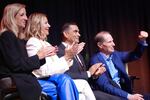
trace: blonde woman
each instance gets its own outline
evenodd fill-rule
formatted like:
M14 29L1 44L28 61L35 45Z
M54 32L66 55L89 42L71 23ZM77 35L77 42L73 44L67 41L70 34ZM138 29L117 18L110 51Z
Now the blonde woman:
M49 34L49 30L50 24L49 26L48 20L45 14L39 13L34 13L29 16L29 17L26 28L25 27L25 32L27 39L29 39L26 45L27 51L29 56L32 56L36 54L40 48L47 47L47 46L51 48L51 53L53 54L49 57L46 57L46 63L39 68L41 69L34 70L33 73L36 77L41 78L38 80L41 85L43 91L47 93L51 99L56 100L59 98L61 100L78 100L78 92L74 83L72 79L68 76L64 74L60 74L63 73L70 68L71 63L72 65L71 58L72 58L74 53L76 53L77 49L76 48L77 46L73 44L73 45L66 50L66 54L64 57L58 58L56 54L58 48L53 46L47 42L46 41L47 35Z
M25 7L25 5L17 3L13 4L10 4L5 7L2 19L0 25L0 80L11 79L9 80L13 79L12 80L16 86L18 91L20 95L21 100L39 100L39 98L41 94L41 88L36 78L32 73L33 70L39 68L41 64L40 61L41 60L47 56L50 55L50 52L47 47L47 49L43 49L37 52L38 53L32 56L33 57L28 57L25 46L25 41L21 40L19 37L25 27L27 19ZM4 88L6 87L2 87L1 83L0 82L0 87Z

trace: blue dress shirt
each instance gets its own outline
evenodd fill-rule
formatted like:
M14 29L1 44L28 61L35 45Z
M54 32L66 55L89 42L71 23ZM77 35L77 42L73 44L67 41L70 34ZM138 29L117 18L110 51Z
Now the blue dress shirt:
M108 58L104 53L100 52L100 53L104 59L107 65L111 76L113 81L116 82L121 88L120 83L120 79L118 71L115 67L112 61L112 56L111 54Z

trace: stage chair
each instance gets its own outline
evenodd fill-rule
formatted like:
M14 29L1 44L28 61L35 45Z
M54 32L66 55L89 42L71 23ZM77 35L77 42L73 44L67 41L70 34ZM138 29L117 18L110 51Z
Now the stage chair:
M15 84L13 84L12 79L9 77L5 78L0 79L0 100L21 100L17 91ZM40 99L41 100L49 100L46 94L42 92Z
M134 86L135 80L139 80L140 78L134 75L129 75L128 70L128 64L124 65L126 66L126 70L128 74L131 81L131 88L134 94Z

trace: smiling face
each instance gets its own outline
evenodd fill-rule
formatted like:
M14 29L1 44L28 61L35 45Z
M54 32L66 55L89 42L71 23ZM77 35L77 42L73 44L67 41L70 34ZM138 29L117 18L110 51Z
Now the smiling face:
M78 26L76 25L70 25L68 29L66 29L68 30L64 32L66 38L68 43L71 44L74 42L79 43L79 39L80 35Z
M98 46L101 51L102 52L106 54L107 55L109 55L114 52L114 48L115 44L112 37L109 33L106 33L102 35L103 40L102 43L98 43Z
M49 33L49 30L50 26L48 22L48 19L45 17L43 17L41 21L41 33L43 36L43 38L46 38Z
M23 8L19 10L15 17L17 26L20 28L25 28L27 19L26 12L25 8Z

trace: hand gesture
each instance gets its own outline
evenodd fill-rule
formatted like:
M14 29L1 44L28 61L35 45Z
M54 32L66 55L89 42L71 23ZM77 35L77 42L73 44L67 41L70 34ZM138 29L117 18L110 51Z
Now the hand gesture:
M148 33L144 31L141 31L138 37L140 40L146 40L147 36L148 38Z
M106 71L105 66L104 68L104 64L100 63L97 63L93 65L89 68L89 73L90 71L91 75L96 76L98 76Z
M100 65L102 66L99 66L94 74L94 76L99 76L105 72L106 71L106 67L105 69L104 64Z
M79 54L84 48L85 44L86 43L82 42L78 44L78 49L77 54Z
M143 95L139 94L132 94L128 96L128 100L144 100Z
M78 44L75 43L75 42L71 45L66 47L65 50L65 55L64 56L66 60L69 60L73 58L78 52Z
M46 57L55 55L58 50L56 47L50 46L46 46L48 47L42 47L37 53L37 54L40 60L41 59L42 59Z

